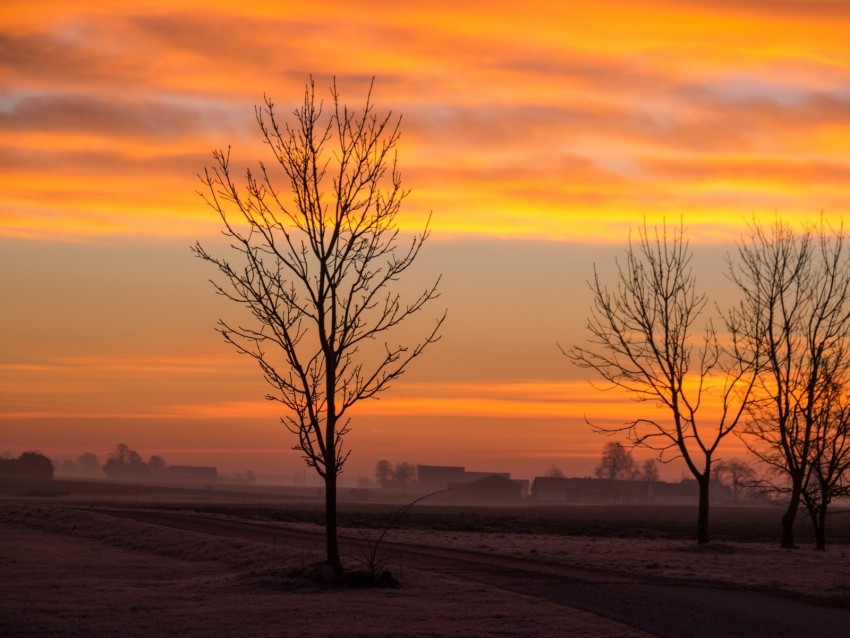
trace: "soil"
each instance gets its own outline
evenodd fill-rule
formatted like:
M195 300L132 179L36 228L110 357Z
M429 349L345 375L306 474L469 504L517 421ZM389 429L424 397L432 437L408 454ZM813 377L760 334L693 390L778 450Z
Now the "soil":
M329 585L310 576L322 555L321 505L296 499L284 504L268 495L228 494L203 489L148 492L136 485L105 492L71 486L50 495L0 497L0 561L6 577L0 585L0 636L180 635L191 636L385 636L718 635L795 635L817 626L818 635L843 635L850 618L850 516L838 514L830 522L830 545L825 553L813 550L802 524L799 531L800 550L779 549L777 507L715 507L712 512L713 543L699 548L694 541L694 508L622 504L618 506L418 506L386 532L380 546L381 567L390 570L402 587L356 589ZM400 505L347 502L339 507L346 565L357 569Z

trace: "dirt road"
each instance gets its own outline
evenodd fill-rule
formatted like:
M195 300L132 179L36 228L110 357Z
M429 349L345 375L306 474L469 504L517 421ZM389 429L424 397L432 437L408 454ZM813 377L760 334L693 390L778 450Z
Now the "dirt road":
M844 637L850 625L850 610L825 607L766 592L701 585L664 578L586 569L455 549L386 542L381 547L389 565L446 574L594 613L659 636L803 636ZM320 535L264 522L235 520L194 513L102 509L101 513L179 529L277 544L294 544L305 549L322 547L323 539ZM341 550L350 556L361 556L368 548L362 539L342 538Z

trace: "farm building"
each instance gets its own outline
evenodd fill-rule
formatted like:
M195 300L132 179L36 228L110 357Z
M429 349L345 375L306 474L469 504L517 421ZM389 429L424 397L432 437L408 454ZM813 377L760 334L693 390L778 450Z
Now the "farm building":
M464 466L446 466L418 465L418 484L421 491L432 492L447 489L451 486L474 482L494 476L510 481L519 485L521 498L527 496L529 487L529 481L522 479L511 479L510 473L496 472L467 471Z

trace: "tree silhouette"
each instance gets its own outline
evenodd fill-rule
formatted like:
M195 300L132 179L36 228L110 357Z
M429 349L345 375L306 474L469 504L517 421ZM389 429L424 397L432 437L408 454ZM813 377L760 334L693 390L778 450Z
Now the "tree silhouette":
M156 473L163 472L167 466L165 459L160 455L151 455L147 463L147 466L150 471Z
M725 460L718 462L715 467L715 473L718 480L730 487L733 496L733 500L737 501L743 491L754 484L756 480L756 474L754 469L747 463L741 460L733 458L727 461Z
M86 452L78 456L76 463L78 472L84 475L91 476L102 476L102 469L100 461L94 453L90 452Z
M831 230L822 223L796 232L787 224L777 221L771 228L753 224L748 235L739 243L736 260L729 259L728 274L742 292L742 300L729 316L743 338L740 354L747 359L759 356L763 361L761 372L756 378L756 401L751 401L746 429L750 450L772 469L775 480L767 486L774 491L788 495L788 503L781 520L781 547L795 547L794 525L801 502L815 508L818 477L811 473L826 470L824 454L840 458L830 449L844 434L831 420L840 416L850 382L850 251L846 245L843 229ZM823 475L827 483L840 485L842 469L841 463ZM825 509L829 499L820 498Z
M255 359L273 390L266 398L281 403L285 411L280 421L297 437L296 448L324 480L327 562L338 572L343 571L337 541L337 480L350 452L342 445L349 430L349 410L359 401L377 396L402 375L408 364L437 339L445 314L412 346L388 341L390 332L437 297L439 278L405 303L396 284L414 262L429 233L428 228L404 241L396 221L405 195L396 161L396 149L400 133L400 118L376 114L369 89L363 109L355 112L342 104L334 82L328 113L316 98L313 80L307 84L302 102L287 122L279 121L270 97L254 112L263 139L275 158L273 168L260 163L258 175L248 169L243 187L236 184L229 151L214 151L214 166L204 170L202 197L221 219L236 260L213 256L196 242L193 252L219 269L225 283L212 282L218 292L247 310L252 325L234 325L221 320L217 329L241 353ZM274 185L280 177L285 186Z
M417 471L415 466L407 462L398 462L393 466L388 460L380 460L376 465L374 471L374 475L377 482L384 488L404 488L411 487L415 484Z
M395 486L402 488L411 487L416 483L416 466L413 465L407 462L400 462L395 464L394 473Z
M636 478L643 481L650 482L656 482L660 480L658 465L655 459L647 459L638 467L636 474Z
M545 477L554 478L564 478L564 474L560 467L556 466L557 465L552 464L545 470L544 475Z
M39 452L35 451L28 451L21 454L17 459L7 458L0 458L0 476L14 477L19 478L48 479L52 480L54 477L54 466L50 459Z
M662 459L681 457L699 484L697 535L699 544L709 542L709 491L713 456L721 441L733 431L741 416L752 385L752 370L757 361L741 356L729 356L721 346L711 321L699 335L695 324L703 314L707 301L706 296L698 292L691 266L692 255L681 225L669 232L666 224L651 232L645 225L639 230L636 245L630 239L624 262L617 261L616 287L612 290L604 283L595 267L590 287L594 298L587 326L590 333L590 348L575 346L565 353L578 367L595 370L612 388L624 389L637 400L661 406L667 418L638 417L621 427L593 426L596 431L625 434L634 444L656 450ZM722 409L719 419L712 424L703 424L699 410L707 393L717 393ZM738 337L731 325L729 339L735 354Z
M107 477L113 479L124 479L145 477L148 473L148 468L146 463L142 459L138 452L130 448L125 444L122 443L117 445L115 449L110 455L103 467L103 470Z
M632 480L636 475L635 461L628 450L618 442L610 442L604 446L600 463L595 469L596 476L601 479L616 480Z
M388 488L393 485L395 478L394 470L390 462L386 460L379 460L375 467L374 474L376 481L384 488Z
M850 496L850 477L847 472L850 468L850 399L847 395L847 388L834 383L831 388L827 388L822 401L822 407L815 419L812 433L807 476L804 482L801 495L813 525L817 550L826 550L826 527L829 505L833 499Z

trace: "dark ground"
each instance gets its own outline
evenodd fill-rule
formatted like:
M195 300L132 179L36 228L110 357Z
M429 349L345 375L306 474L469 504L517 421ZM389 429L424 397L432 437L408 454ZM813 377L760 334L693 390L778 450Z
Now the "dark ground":
M545 534L604 537L663 539L690 539L696 536L696 505L618 504L592 505L538 505L527 499L516 505L477 503L461 505L429 505L427 500L417 504L393 524L394 528L503 533ZM129 507L155 506L160 509L170 508L228 515L258 521L323 523L323 506L314 487L297 493L290 489L259 486L252 488L148 486L144 485L64 480L44 481L9 480L0 478L0 494L90 504L107 500ZM712 541L778 542L782 506L714 503L711 510ZM340 500L339 509L339 526L364 529L386 527L403 505L374 503L380 491L368 493L369 501ZM828 524L828 543L850 544L850 510L836 508ZM806 511L801 508L796 525L797 542L801 545L814 544L814 537Z

